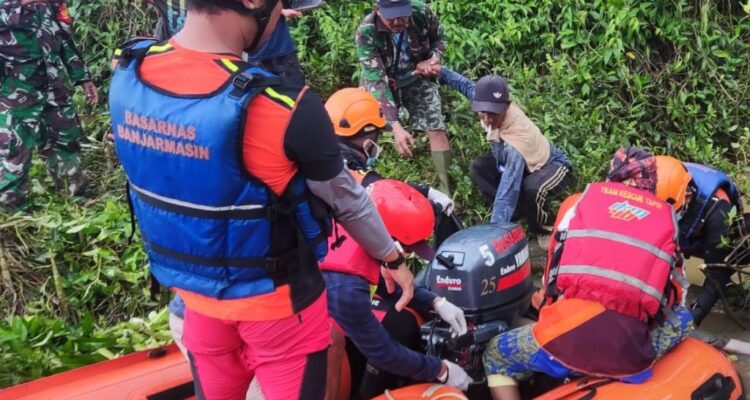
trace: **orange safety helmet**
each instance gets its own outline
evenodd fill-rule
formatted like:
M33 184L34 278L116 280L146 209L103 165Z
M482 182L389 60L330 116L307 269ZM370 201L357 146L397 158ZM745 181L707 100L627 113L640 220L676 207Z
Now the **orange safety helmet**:
M420 192L403 182L390 179L382 179L372 183L366 189L371 199L375 205L390 235L404 245L413 245L432 236L435 220L435 216L431 203Z
M676 211L680 211L685 205L688 186L692 179L692 175L688 171L686 167L677 159L673 157L664 155L655 156L656 160L657 177L656 196L672 205Z
M354 136L369 126L373 126L377 128L383 128L387 125L382 113L378 102L374 96L364 89L358 88L344 88L334 93L324 105L334 126L334 130L337 135L341 137L350 137Z

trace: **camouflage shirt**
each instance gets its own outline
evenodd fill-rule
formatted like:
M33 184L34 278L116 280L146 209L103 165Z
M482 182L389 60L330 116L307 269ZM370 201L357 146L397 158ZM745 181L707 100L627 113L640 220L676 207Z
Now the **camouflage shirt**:
M73 82L80 83L91 79L84 62L76 50L70 30L72 21L63 2L58 0L50 0L35 2L21 7L21 0L0 0L0 59L4 68L0 71L12 69L13 64L30 63L44 63L49 71L57 71L64 68Z
M445 49L445 38L437 18L422 0L412 0L413 13L408 27L405 33L406 48L408 52L406 64L398 63L396 72L394 36L373 12L365 17L359 26L356 33L356 48L358 58L362 65L362 86L372 93L379 101L385 117L390 121L398 121L398 111L394 99L394 95L389 85L389 80L393 80L400 87L406 86L418 78L396 81L397 76L402 77L406 75L404 71L412 72L415 68L417 63L432 57L440 58Z

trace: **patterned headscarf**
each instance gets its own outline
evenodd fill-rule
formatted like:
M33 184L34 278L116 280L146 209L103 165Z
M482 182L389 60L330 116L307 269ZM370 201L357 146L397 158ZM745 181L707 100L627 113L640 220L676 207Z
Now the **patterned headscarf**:
M634 146L618 149L613 158L607 180L617 182L623 182L632 179L632 183L628 182L633 187L655 193L657 181L656 164L655 156L649 152Z

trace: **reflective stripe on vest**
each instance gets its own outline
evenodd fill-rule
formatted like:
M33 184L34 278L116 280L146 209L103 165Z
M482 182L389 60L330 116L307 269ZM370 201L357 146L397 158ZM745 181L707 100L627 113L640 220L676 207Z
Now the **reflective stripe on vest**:
M561 268L559 275L572 274L584 274L598 276L625 283L632 286L662 302L663 294L662 290L654 287L639 279L630 275L612 270L591 265L564 265L564 268Z
M670 264L674 263L674 258L670 255L653 245L644 241L628 236L606 231L591 229L580 229L576 230L570 230L565 235L566 238L597 238L606 239L630 245L649 252L661 259Z
M131 182L130 187L143 202L165 210L185 215L203 218L246 219L255 219L265 217L268 211L267 206L256 204L248 204L224 206L215 207L187 202L162 196L139 187Z

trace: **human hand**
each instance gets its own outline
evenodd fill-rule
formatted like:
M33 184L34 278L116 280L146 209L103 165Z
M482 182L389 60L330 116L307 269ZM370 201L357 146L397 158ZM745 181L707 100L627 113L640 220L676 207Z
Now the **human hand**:
M466 391L471 383L473 383L473 379L458 365L448 360L443 360L443 364L446 368L444 372L436 379L440 382L452 387L454 387L462 391Z
M302 13L300 11L291 9L282 9L281 13L284 17L288 19L292 19L302 17Z
M415 69L412 73L412 75L420 75L426 78L429 77L438 76L442 67L439 59L435 58L432 58L418 63Z
M429 188L428 195L428 199L433 203L438 204L442 207L442 212L446 215L451 215L454 207L454 203L452 199L446 194L440 191L433 188Z
M86 102L90 105L95 106L98 102L98 96L97 87L90 81L86 81L81 84L86 98Z
M402 292L401 296L394 307L398 311L402 311L412 299L414 291L414 279L413 275L406 265L406 263L402 263L398 269L389 269L381 266L381 274L385 281L388 294L394 293L396 284L401 288Z
M415 141L412 135L408 132L398 123L393 123L392 126L394 137L394 143L397 151L400 155L410 157L412 156L411 148L415 145Z
M444 321L450 325L453 336L459 336L465 334L467 331L467 325L463 310L458 307L443 297L438 297L434 304L434 309L442 319Z

